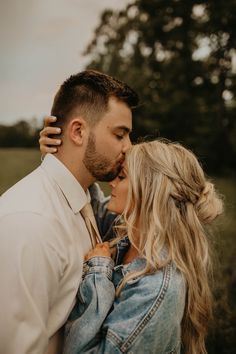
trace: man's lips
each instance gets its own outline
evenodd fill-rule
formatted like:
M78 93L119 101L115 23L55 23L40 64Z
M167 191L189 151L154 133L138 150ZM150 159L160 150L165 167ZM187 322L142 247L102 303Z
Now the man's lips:
M123 164L125 160L125 157L121 157L118 161L118 163Z

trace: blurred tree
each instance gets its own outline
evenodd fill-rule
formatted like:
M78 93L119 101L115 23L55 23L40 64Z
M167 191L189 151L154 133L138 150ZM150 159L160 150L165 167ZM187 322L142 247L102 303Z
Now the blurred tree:
M236 73L236 19L236 0L225 1L173 0L137 0L129 4L125 10L120 12L107 10L103 13L100 24L96 29L94 39L89 45L85 53L91 60L88 67L98 69L126 81L140 94L141 104L136 113L135 126L136 137L142 135L158 132L162 136L183 142L198 154L210 172L219 173L233 167L236 155L235 126L236 101L235 97Z
M34 118L29 122L22 120L19 121L13 125L10 126L0 125L0 147L5 147L3 148L12 147L38 147L39 129L36 125L35 119Z

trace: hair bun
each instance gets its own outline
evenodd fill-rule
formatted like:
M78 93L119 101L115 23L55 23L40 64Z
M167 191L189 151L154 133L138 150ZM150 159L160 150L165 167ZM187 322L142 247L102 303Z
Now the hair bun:
M199 219L202 223L207 224L212 222L216 217L222 213L223 209L223 205L222 200L218 194L216 192L213 184L209 182L206 182L205 186L196 204L195 205L195 209Z

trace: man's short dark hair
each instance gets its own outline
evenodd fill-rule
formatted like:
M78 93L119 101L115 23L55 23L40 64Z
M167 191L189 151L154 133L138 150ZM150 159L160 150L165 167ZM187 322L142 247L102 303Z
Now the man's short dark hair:
M110 76L94 70L87 70L71 76L70 76L61 86L55 97L51 112L51 115L56 116L57 118L56 126L62 126L71 118L76 115L81 115L87 120L90 125L95 125L100 120L102 116L108 109L108 102L110 97L114 97L118 100L124 103L131 109L137 106L138 102L138 95L125 83Z

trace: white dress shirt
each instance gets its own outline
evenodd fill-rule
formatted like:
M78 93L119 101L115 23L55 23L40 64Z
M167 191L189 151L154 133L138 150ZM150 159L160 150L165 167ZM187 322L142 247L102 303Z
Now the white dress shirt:
M30 354L59 353L57 333L65 322L74 304L77 291L81 279L83 258L91 247L90 237L80 211L90 200L89 192L85 193L80 184L71 173L55 156L48 154L40 166L30 174L16 184L0 197L0 337L0 354Z

